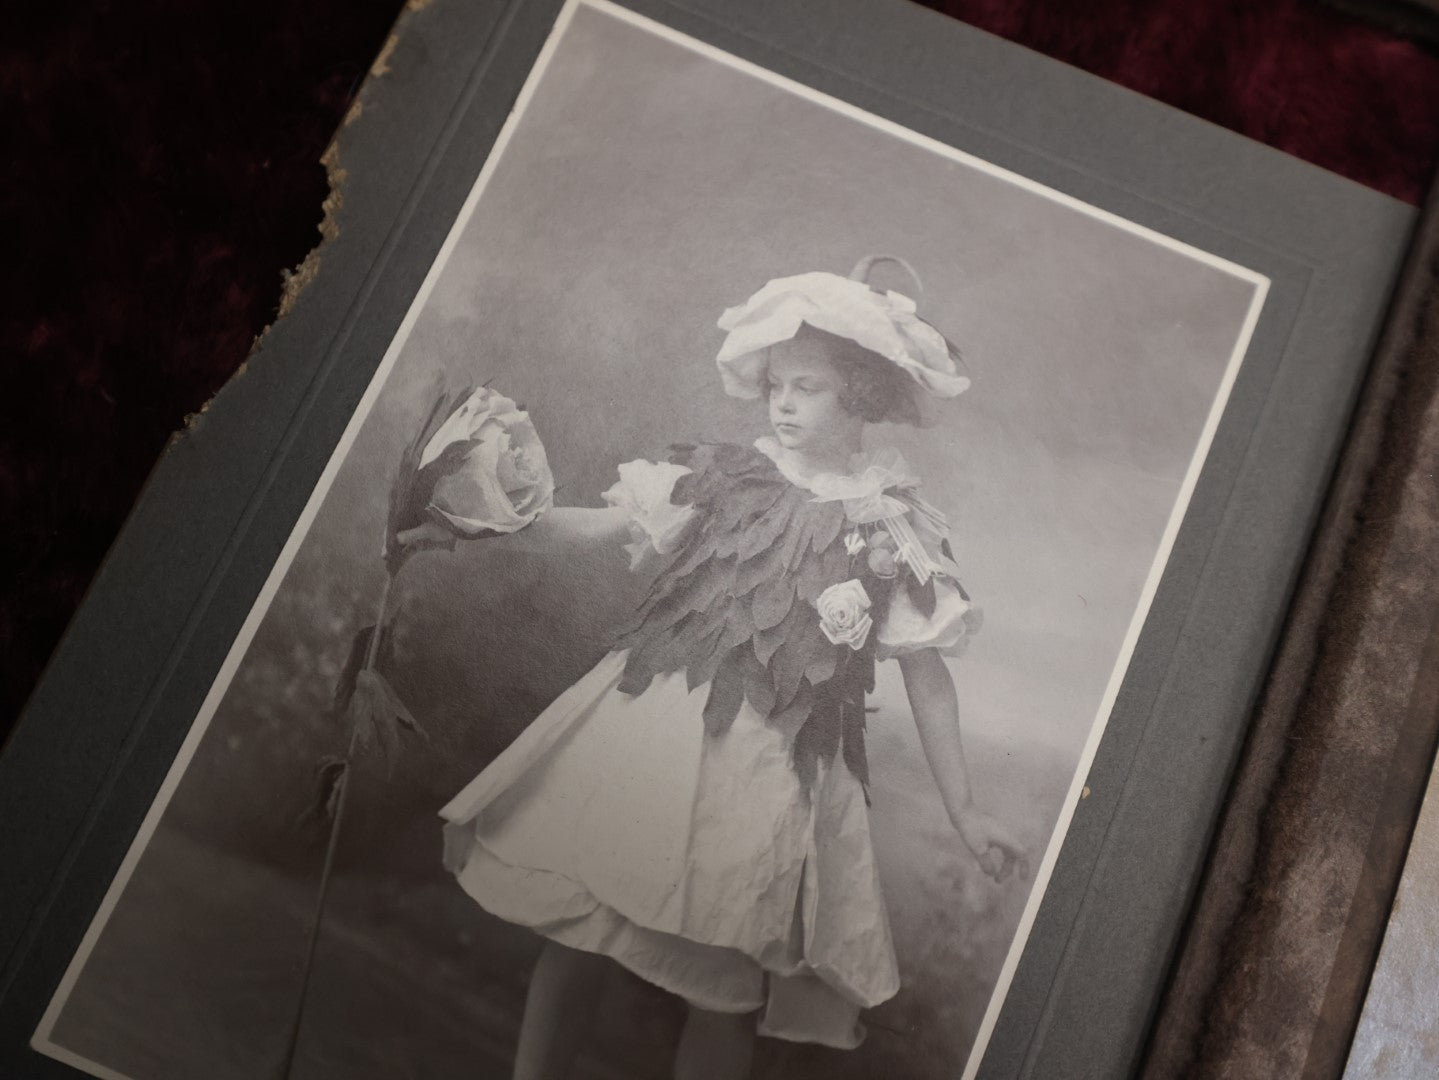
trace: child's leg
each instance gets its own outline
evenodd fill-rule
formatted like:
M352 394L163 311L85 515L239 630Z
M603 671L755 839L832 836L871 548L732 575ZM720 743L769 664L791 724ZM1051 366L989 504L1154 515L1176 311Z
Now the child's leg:
M677 1051L674 1080L747 1080L756 1040L754 1013L723 1013L701 1009L690 1005Z
M547 941L531 977L520 1032L513 1075L514 1080L564 1080L589 1027L600 1000L608 958Z

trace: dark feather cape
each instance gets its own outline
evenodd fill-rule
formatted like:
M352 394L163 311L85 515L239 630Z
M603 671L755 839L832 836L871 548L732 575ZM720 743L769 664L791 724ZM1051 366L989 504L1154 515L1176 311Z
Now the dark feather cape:
M703 721L710 734L726 732L745 701L792 742L794 764L803 781L813 782L819 762L832 760L838 751L855 777L869 784L864 748L865 694L874 689L875 631L859 650L831 643L822 631L815 603L827 587L858 578L871 598L871 618L881 624L897 579L871 575L864 559L850 556L845 545L846 520L841 502L816 502L810 492L789 482L768 457L756 449L723 443L673 446L670 460L692 470L675 484L671 502L694 507L697 521L679 549L665 557L653 586L616 646L630 650L619 690L640 695L657 675L685 670L690 690L710 683ZM933 610L933 582L915 598Z

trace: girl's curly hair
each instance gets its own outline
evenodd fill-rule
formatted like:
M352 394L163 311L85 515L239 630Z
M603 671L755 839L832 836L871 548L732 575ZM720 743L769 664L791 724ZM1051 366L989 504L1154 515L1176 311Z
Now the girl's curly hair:
M804 323L795 337L813 336L824 340L830 358L843 377L844 385L840 395L841 406L848 412L870 423L884 422L903 423L919 426L921 419L913 381L902 368L854 342Z

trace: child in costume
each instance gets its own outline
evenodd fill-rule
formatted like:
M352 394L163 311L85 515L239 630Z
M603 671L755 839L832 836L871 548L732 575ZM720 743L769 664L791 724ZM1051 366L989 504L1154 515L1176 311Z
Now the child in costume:
M609 958L690 1004L674 1067L677 1080L743 1080L756 1033L850 1049L864 1037L858 1013L894 995L900 983L868 828L864 706L878 660L898 658L922 745L952 823L987 874L1001 880L1022 863L1021 848L1004 825L973 806L960 739L956 691L943 657L960 651L980 618L957 579L944 518L919 495L917 481L894 450L862 453L862 431L868 421L919 422L925 397L954 397L967 388L952 347L905 296L866 285L871 256L848 278L822 271L773 280L718 321L727 336L716 360L728 394L766 401L773 433L750 445L677 445L668 461L624 463L602 509L555 508L516 538L574 537L629 545L635 570L654 577L648 597L602 661L548 707L527 730L444 808L447 867L483 908L548 938L530 985L514 1071L516 1080L563 1078L581 1041Z

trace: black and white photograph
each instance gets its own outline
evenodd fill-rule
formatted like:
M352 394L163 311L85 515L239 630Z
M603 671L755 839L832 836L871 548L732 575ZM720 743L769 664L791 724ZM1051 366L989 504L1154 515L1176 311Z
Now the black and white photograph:
M32 1041L38 1051L108 1080L355 1080L788 1080L973 1077L978 1068L1264 300L1265 277L879 118L604 0L566 4L459 216L290 536Z

